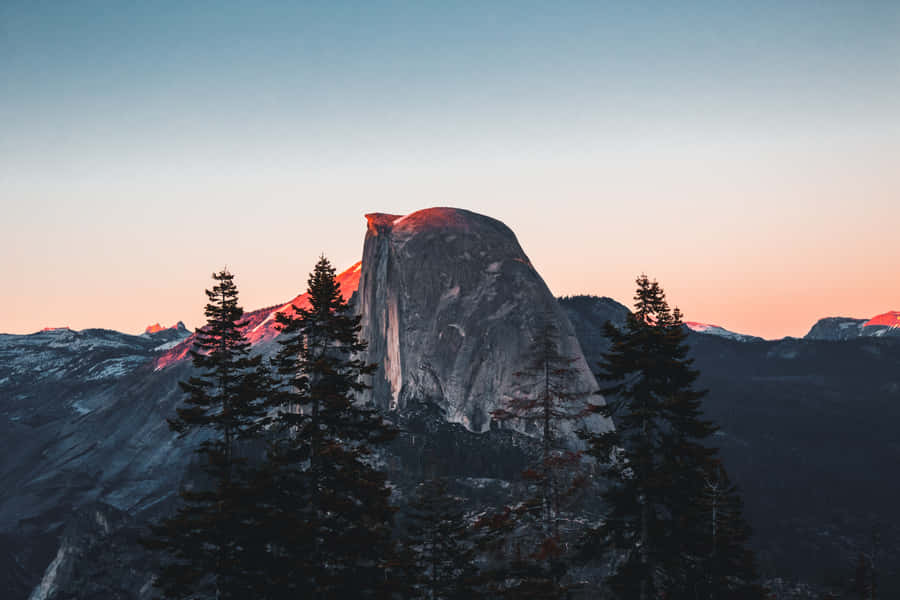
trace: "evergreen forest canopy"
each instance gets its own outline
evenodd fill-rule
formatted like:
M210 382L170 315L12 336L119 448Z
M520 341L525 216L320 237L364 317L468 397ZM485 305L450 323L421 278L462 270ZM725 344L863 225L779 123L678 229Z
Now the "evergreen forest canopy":
M709 439L717 428L704 418L680 312L669 308L663 289L643 275L637 279L634 310L621 328L606 325L611 347L596 368L606 405L592 393L574 393L569 385L574 358L559 352L559 333L549 316L517 372L518 390L493 416L498 423L518 422L535 441L512 495L467 512L435 464L406 498L388 482L384 451L403 430L375 407L356 400L376 366L358 359L367 343L359 338L360 317L351 314L328 260L322 256L308 279L309 307L278 314L280 351L268 361L254 354L241 329L243 316L233 275L225 269L213 275L215 285L207 292L206 325L198 331L192 355L195 376L180 384L186 399L168 424L181 436L194 441L204 477L181 490L179 510L154 525L141 542L160 559L154 584L164 598L487 598L746 599L766 597L747 544L751 531L743 516L741 499ZM593 414L611 418L616 428L598 431L583 425Z

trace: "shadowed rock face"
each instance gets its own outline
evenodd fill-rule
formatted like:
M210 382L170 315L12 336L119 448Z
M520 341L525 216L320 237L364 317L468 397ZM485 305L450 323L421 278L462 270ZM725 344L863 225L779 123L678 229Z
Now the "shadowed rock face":
M520 247L512 230L496 220L461 209L433 208L402 216L377 213L367 215L368 225L363 254L363 269L357 300L362 319L362 337L369 342L367 361L379 364L369 397L384 408L402 410L410 401L431 400L444 409L448 419L479 433L491 428L491 412L500 407L518 382L515 373L524 367L525 357L545 319L552 319L560 332L560 353L574 359L573 391L594 392L597 387L568 319ZM598 395L592 401L603 402Z

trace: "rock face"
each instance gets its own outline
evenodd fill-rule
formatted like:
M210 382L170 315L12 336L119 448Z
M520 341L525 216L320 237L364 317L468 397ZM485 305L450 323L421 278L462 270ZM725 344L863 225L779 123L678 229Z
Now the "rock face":
M501 406L518 382L516 375L546 318L558 326L560 353L573 359L572 390L592 392L598 388L567 317L520 247L512 231L497 220L460 209L433 208L402 216L377 213L367 215L368 227L364 245L362 275L358 292L358 309L362 315L362 337L369 342L367 361L378 364L369 398L385 409L402 410L409 402L429 400L441 406L449 421L460 423L472 431L482 432L491 428L491 412ZM609 427L605 421L594 426ZM593 402L603 402L598 395Z

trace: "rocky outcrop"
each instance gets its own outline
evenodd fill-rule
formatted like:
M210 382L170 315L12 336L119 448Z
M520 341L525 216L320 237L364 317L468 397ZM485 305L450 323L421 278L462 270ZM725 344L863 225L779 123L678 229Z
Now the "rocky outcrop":
M369 342L367 360L378 365L369 395L381 407L401 411L410 401L433 400L444 410L447 419L478 433L491 428L491 415L513 391L522 362L547 318L559 328L559 351L573 360L572 390L591 393L598 388L567 317L521 248L512 231L497 220L460 209L433 208L402 216L378 213L367 215L368 227L364 245L362 274L358 294L358 309L362 316L362 337ZM593 426L608 427L604 421ZM603 402L597 395L592 401Z
M154 568L147 568L156 563L156 556L142 550L138 540L147 530L126 513L104 504L98 503L75 511L69 518L56 554L45 570L40 581L31 592L29 600L95 599L114 600L148 600L156 595L152 583Z

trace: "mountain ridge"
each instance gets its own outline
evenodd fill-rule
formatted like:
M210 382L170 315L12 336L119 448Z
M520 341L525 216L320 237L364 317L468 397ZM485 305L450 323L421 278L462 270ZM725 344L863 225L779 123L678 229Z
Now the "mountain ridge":
M602 331L606 320L621 326L630 309L612 299L583 296L555 299L508 228L497 220L460 209L438 208L402 216L378 213L367 219L362 261L341 272L343 294L363 317L372 359L384 365L389 351L397 371L378 373L380 390L369 397L405 428L391 454L383 457L401 494L430 468L428 461L443 460L459 491L475 504L501 497L528 458L529 436L491 423L490 412L542 319L555 318L566 340L566 353L577 353L582 385L599 387L592 373L609 343ZM177 383L190 377L189 338L160 343L170 329L138 336L100 329L73 331L67 328L25 335L0 334L0 434L10 447L0 471L0 556L13 597L26 597L43 578L48 599L82 588L78 573L105 573L128 599L149 596L148 565L132 541L135 528L171 508L174 491L192 478L191 439L176 439L164 421L184 399ZM728 468L745 491L749 516L760 534L756 543L769 574L787 566L811 578L822 563L839 570L846 548L861 549L871 531L868 515L887 516L900 493L891 479L893 431L900 381L889 366L900 364L900 342L890 335L858 337L837 345L824 340L786 338L752 343L691 331L689 337L702 385L710 390L703 411L723 426L719 442ZM246 312L247 332L256 335L255 349L264 353L275 348L274 315L304 301L301 293L290 302ZM895 529L885 528L885 541L900 539ZM835 484L851 478L853 490ZM176 357L161 366L160 357Z

